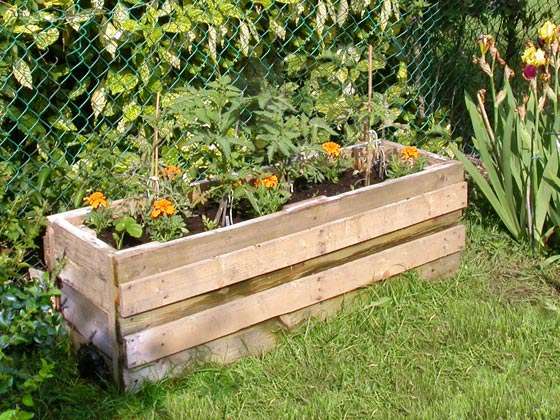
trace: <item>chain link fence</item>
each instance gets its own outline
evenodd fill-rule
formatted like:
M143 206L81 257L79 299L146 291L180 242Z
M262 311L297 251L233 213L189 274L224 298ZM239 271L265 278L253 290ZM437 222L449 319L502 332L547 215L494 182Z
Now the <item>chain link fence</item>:
M38 235L43 214L79 205L87 191L107 181L107 174L118 174L146 158L141 147L148 128L156 113L156 96L161 94L161 106L165 108L177 87L202 86L227 74L239 88L250 93L269 88L289 92L303 112L320 115L343 135L368 97L368 45L373 46L374 106L379 111L378 130L400 142L422 143L428 131L450 140L455 135L469 136L469 123L464 119L463 92L477 89L481 80L470 60L476 51L475 38L481 33L494 33L507 56L514 60L524 39L533 33L538 23L559 13L559 0L464 1L390 0L182 0L17 0L0 4L0 250ZM162 152L164 160L178 159L170 147Z

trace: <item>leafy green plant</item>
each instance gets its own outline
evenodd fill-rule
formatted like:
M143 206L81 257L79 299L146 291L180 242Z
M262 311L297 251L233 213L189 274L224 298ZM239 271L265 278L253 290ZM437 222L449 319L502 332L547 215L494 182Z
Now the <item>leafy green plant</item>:
M252 209L252 213L256 216L262 216L276 212L288 201L291 195L287 184L279 182L276 175L270 175L270 176L259 178L252 183L246 183L239 187L237 194L239 198L246 198L250 204Z
M202 217L202 221L206 231L208 231L216 229L219 227L219 224L214 220L210 218L203 214Z
M389 178L397 178L422 171L428 162L426 158L420 154L416 148L408 146L404 148L402 152L398 154L392 154L389 158L387 169L387 174Z
M84 220L84 224L89 227L93 228L98 235L109 229L113 224L113 213L111 208L100 207L91 211Z
M26 412L34 406L33 397L41 385L54 375L54 366L50 359L50 353L60 332L60 313L53 311L51 300L60 293L53 284L52 277L46 273L33 281L27 281L0 283L0 410L12 408L17 412L16 418L31 418Z
M486 90L478 91L476 101L466 94L466 103L474 131L473 143L479 153L483 166L480 170L461 152L455 148L456 154L513 237L518 240L528 238L537 248L544 249L560 226L558 215L560 187L553 183L559 173L558 133L560 133L560 115L558 108L560 58L558 52L558 39L555 35L543 41L543 50L530 45L523 55L525 66L522 72L525 79L528 92L521 100L517 99L511 85L514 74L501 57L492 38L484 35L480 40L481 55L477 62L489 79L491 100L488 111L486 101ZM503 76L500 82L499 69L503 69Z
M147 227L151 240L155 241L164 242L179 238L188 233L184 220L180 215L175 214L151 219L147 221Z
M117 248L121 250L125 236L126 235L137 239L142 237L143 231L142 227L133 217L129 216L124 216L114 221L114 229L113 238L116 244Z

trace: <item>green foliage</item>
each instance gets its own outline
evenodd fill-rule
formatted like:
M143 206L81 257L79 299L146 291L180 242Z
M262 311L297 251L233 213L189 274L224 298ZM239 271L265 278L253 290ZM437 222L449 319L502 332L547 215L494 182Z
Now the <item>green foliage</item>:
M188 233L184 220L180 215L175 214L170 216L164 216L148 220L146 224L151 240L155 241L164 242L179 238Z
M492 101L489 113L484 102L484 91L478 91L476 104L470 96L466 94L466 104L472 122L474 133L473 143L479 153L484 169L478 169L462 152L455 151L469 173L513 237L518 240L527 238L540 249L546 248L552 236L557 234L560 227L558 215L560 200L560 184L554 183L560 173L559 152L557 139L560 132L560 114L558 110L559 78L560 61L557 53L547 49L551 62L547 69L552 76L551 82L537 83L536 79L526 83L527 99L518 100L510 84L511 70L504 68L503 82L499 83L498 63L494 56L488 64L484 53L478 61L490 78Z
M117 249L121 249L124 241L125 235L127 235L133 238L138 238L142 237L143 231L142 227L133 217L129 216L123 216L113 222L114 229L113 238L115 241Z
M395 154L394 154L389 158L387 170L387 174L389 178L397 178L418 172L423 170L427 163L428 163L425 157L421 156L416 159L410 160L406 160Z
M273 213L281 209L281 208L289 199L291 195L287 185L281 183L274 187L268 187L264 185L253 186L249 184L245 184L239 188L236 194L241 197L245 197L250 203L252 210L252 214L258 217Z
M113 225L113 214L112 209L101 206L96 209L92 209L85 219L84 222L85 225L91 227L99 235L108 229Z
M25 418L25 411L33 408L34 404L33 399L40 386L53 375L54 366L50 360L49 354L60 332L60 315L53 311L51 300L60 293L54 286L50 276L46 275L34 281L23 281L19 283L8 282L0 284L0 410L16 407L17 414L16 418Z

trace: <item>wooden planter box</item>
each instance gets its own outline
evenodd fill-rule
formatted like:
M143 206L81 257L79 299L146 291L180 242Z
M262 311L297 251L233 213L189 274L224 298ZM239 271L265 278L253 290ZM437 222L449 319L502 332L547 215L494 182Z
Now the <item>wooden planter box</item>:
M245 355L261 353L273 346L279 329L290 328L310 316L325 316L339 308L351 292L415 268L429 278L456 270L465 242L465 228L458 223L467 204L467 191L462 164L425 153L431 163L421 172L330 197L322 197L290 206L276 213L223 228L164 243L151 243L119 251L98 239L92 231L81 225L88 208L66 212L49 217L45 243L45 257L50 270L63 258L59 281L62 292L61 309L75 343L91 342L105 357L116 381L127 389L134 388L144 380L157 380L197 361L230 362ZM387 143L386 149L399 149L398 145Z

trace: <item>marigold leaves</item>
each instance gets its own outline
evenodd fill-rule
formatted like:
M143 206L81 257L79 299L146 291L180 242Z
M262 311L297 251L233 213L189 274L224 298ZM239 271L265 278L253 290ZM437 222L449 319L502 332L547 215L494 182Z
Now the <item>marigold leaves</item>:
M102 113L105 108L107 104L106 89L100 86L96 89L92 95L91 100L91 104L95 119Z
M33 82L32 77L31 70L28 64L22 59L18 59L13 65L13 75L15 79L19 82L21 86L31 89L33 88Z

